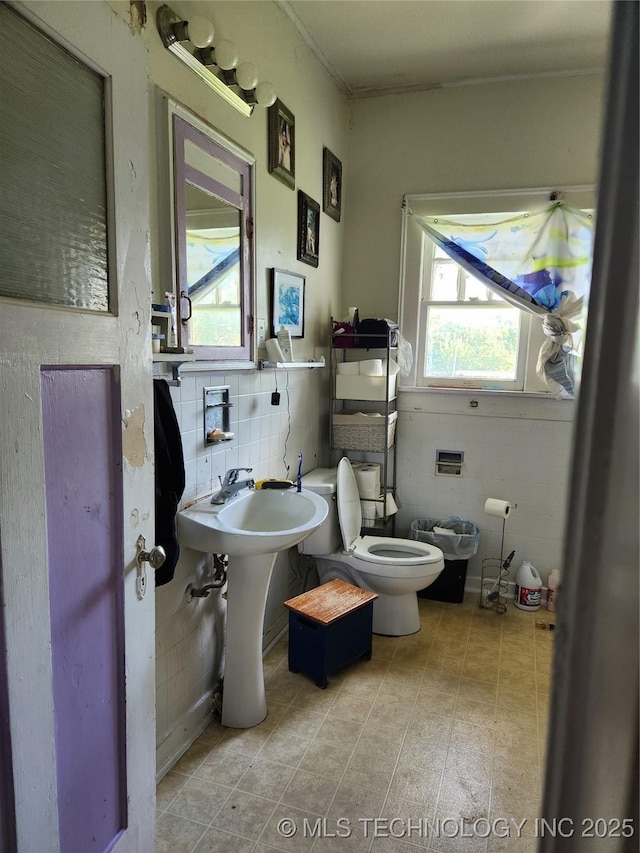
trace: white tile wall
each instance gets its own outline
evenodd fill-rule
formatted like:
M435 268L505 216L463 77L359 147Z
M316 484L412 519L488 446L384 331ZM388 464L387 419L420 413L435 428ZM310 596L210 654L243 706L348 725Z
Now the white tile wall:
M400 412L397 430L398 454L397 482L400 508L397 520L397 535L409 535L411 521L417 518L444 518L454 515L473 521L481 530L480 546L477 555L469 561L466 586L478 589L482 558L500 555L502 520L484 514L484 502L489 497L508 500L518 505L506 521L504 555L515 549L514 569L526 558L540 571L544 582L552 569L561 567L562 548L572 431L572 420L548 420L547 412L538 419L530 414L526 417L476 415L459 411L449 413L405 410ZM463 477L435 476L435 456L438 449L465 451ZM535 400L529 406L535 411Z
M230 467L252 467L255 480L270 476L296 476L298 451L303 453L304 472L325 463L327 451L328 379L323 370L255 371L226 374L199 372L183 375L181 387L172 387L171 394L181 431L185 464L186 485L182 505L213 492L219 487L219 480ZM156 590L157 718L157 763L159 776L180 755L206 723L213 693L221 675L226 602L220 593L214 591L209 597L186 603L184 593L189 582L197 586L205 583L203 554L183 548L173 581ZM281 602L301 591L297 550L280 556L275 568L266 609L264 632L267 643L286 625L286 614ZM231 419L230 429L235 433L234 441L208 446L204 441L203 404L204 386L230 385ZM271 394L277 387L281 394L279 407L271 406Z

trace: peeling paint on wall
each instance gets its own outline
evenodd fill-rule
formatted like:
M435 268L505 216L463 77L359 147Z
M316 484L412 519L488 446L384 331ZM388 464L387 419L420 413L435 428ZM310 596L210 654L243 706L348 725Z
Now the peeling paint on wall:
M142 467L145 461L147 449L144 433L145 415L144 404L139 404L131 413L127 420L123 433L122 447L124 456L132 467Z
M136 528L139 524L139 512L137 508L134 508L130 515L131 527Z
M130 29L134 32L138 33L142 31L147 21L146 4L143 0L130 0Z

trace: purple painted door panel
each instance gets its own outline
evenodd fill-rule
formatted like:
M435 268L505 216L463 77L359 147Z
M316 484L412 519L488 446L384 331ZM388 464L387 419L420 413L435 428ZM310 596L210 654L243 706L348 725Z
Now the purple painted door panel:
M125 747L122 516L122 464L118 390L113 367L54 367L42 369L42 405L48 552L48 562L60 847L66 853L100 853L111 847L126 825L126 766Z

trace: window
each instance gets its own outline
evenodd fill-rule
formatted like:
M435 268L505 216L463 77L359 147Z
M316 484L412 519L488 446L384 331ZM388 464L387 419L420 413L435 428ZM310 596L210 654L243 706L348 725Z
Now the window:
M521 211L540 210L549 204L550 190L533 190L472 193L455 193L448 195L408 195L404 198L399 316L400 331L412 346L414 355L412 373L403 383L404 387L465 388L538 392L549 392L549 387L536 373L538 354L546 339L542 327L541 317L521 310L487 287L448 255L417 222L418 217L450 218L470 224L483 224L521 215ZM563 190L566 205L584 209L593 207L594 193L591 187L576 187Z
M426 384L457 386L485 384L496 388L523 389L528 318L518 309L510 305L467 272L424 235L421 306L423 337L420 368L421 378Z

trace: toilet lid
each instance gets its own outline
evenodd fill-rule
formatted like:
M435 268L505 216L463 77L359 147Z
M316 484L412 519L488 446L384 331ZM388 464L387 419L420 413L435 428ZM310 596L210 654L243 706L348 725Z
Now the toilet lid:
M338 464L337 475L337 504L340 527L345 550L349 551L353 549L356 538L360 536L362 524L362 514L358 487L349 458L343 457Z

